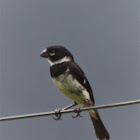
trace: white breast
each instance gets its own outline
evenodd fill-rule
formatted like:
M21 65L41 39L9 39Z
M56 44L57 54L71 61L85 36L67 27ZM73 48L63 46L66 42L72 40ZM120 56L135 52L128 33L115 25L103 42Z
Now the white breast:
M69 71L67 68L67 72L66 70L65 74L62 74L56 78L53 78L53 82L54 82L56 86L64 95L73 100L79 104L83 105L85 101L85 99L89 99L88 100L90 99L89 94L85 88L75 79L73 77L70 73L69 75Z

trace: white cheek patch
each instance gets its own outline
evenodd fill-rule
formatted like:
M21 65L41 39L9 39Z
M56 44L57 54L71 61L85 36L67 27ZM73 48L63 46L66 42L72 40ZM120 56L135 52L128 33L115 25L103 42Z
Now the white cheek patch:
M52 56L56 55L55 54L55 52L49 54Z
M68 62L72 60L71 59L70 57L66 57L65 55L65 57L57 61L53 62L51 60L47 59L51 66L58 64L60 64L64 62Z

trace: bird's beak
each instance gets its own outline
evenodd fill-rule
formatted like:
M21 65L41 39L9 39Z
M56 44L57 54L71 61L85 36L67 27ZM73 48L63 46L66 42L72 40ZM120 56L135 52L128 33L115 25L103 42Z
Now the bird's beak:
M47 58L48 58L48 54L46 49L45 49L41 52L40 57Z

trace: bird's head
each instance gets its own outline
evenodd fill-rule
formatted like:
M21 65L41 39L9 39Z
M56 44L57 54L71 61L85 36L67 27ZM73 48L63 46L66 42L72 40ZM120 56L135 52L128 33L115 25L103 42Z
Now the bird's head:
M64 62L73 61L73 57L71 53L65 48L62 46L51 46L45 49L41 52L40 57L46 58L49 62L51 66L57 64L63 63Z

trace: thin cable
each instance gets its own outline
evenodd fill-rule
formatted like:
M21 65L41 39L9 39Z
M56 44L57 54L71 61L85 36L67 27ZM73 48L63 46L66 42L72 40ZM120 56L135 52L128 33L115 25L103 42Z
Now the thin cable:
M11 120L24 119L28 118L39 117L48 116L55 115L55 112L53 111L48 112L36 113L30 114L20 115L12 116L0 117L0 121L6 121ZM140 102L140 100L134 100L136 101L131 101L116 103L104 105L95 106L93 107L82 108L81 107L80 112L94 109L102 109L115 107L124 106L135 104L139 104ZM63 110L62 109L61 114L71 113L75 111L75 109L70 109L68 110Z

